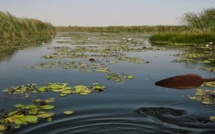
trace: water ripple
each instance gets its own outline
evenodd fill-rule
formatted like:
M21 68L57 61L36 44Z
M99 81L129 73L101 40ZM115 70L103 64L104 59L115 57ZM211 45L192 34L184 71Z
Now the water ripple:
M108 107L109 108L102 108L98 109L94 108L90 109L83 109L79 111L76 111L74 115L69 116L60 114L56 115L52 122L41 122L37 124L24 128L22 128L13 133L22 134L42 134L40 133L49 134L74 134L78 133L91 134L129 134L133 133L138 134L157 134L174 134L176 133L181 134L196 133L209 134L215 132L215 124L210 122L204 123L199 122L195 117L190 117L187 112L183 110L170 108L160 107L142 107L135 110L131 108L123 108L123 105L122 108L119 108L120 110Z

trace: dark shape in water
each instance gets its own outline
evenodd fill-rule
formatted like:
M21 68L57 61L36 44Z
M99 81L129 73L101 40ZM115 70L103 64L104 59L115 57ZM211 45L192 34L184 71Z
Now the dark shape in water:
M156 116L157 118L157 116L161 117L165 115L180 116L181 116L186 112L183 110L170 108L162 107L142 107L138 109L137 112L142 114L147 115Z
M90 58L89 61L91 62L95 62L95 59L94 58Z
M196 74L188 74L186 75L181 75L168 78L161 80L156 82L155 85L163 87L179 89L189 89L196 88L202 85L203 82L208 82L215 81L215 78L210 78L204 79L200 76Z
M210 119L206 119L199 117L194 117L187 112L187 111L179 109L164 107L141 107L136 110L136 112L144 116L142 117L145 118L149 118L156 122L156 123L160 124L160 129L163 129L161 130L166 131L174 133L181 133L185 134L196 133L201 133L199 132L206 133L214 133L214 123L209 120Z

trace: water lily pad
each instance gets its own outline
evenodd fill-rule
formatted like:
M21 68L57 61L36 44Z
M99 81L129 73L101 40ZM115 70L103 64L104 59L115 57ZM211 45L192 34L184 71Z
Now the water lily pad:
M61 93L60 92L59 96L64 97L68 95L69 94Z
M210 116L210 120L213 121L215 121L215 116Z
M66 94L71 94L72 92L72 90L62 90L61 93Z
M22 125L17 125L17 124L13 127L16 129L20 128L21 126Z
M40 106L41 109L46 110L53 109L54 107L54 105L43 105L45 106Z
M200 101L202 104L213 105L215 104L214 95L215 97L215 90L209 90L203 89L205 90L201 89L196 89L195 95L191 96L189 96L190 99Z
M104 91L106 87L104 86L102 86L96 83L95 85L94 83L93 89L96 90L100 91Z
M48 118L47 119L48 122L52 121L52 118L50 117Z
M106 79L110 80L112 78L110 77L112 76L108 75L107 74Z
M133 79L135 77L132 75L128 75L127 78L129 79Z
M27 112L32 115L36 115L40 109L38 108L33 108L35 109L31 109Z
M11 117L9 117L13 119L15 124L19 125L23 125L21 124L26 125L27 125L28 122L26 116L22 114L20 115L15 115Z
M88 87L83 85L78 85L73 88L75 88L75 92L82 95L86 95L92 92L89 88L88 90Z
M49 118L53 116L55 114L51 112L50 113L42 112L40 112L37 116L37 117L42 118Z
M8 127L2 125L0 125L0 131L4 130Z
M38 90L40 92L45 92L46 91L46 87L39 87Z
M215 82L204 82L202 85L202 86L209 87L215 87Z
M14 106L17 108L23 108L25 106L22 104L15 104Z
M45 99L46 103L51 103L55 101L55 98L48 98L50 99Z
M34 102L41 102L43 100L39 99L35 99L35 100L32 101Z
M69 110L65 111L64 110L64 114L68 114L69 115L75 113L73 111Z
M25 117L27 121L27 122L32 123L37 123L38 121L38 117L36 116L29 115Z
M33 109L38 107L39 106L32 104L30 104L25 106L24 105L23 109Z

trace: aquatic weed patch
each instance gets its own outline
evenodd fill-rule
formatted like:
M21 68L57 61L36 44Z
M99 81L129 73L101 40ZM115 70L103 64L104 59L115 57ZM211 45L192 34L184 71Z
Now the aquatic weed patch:
M184 53L183 53L172 55L173 56L180 57L171 61L171 62L180 63L196 64L196 66L195 68L203 70L208 71L214 72L215 71L214 67L215 63L215 52L214 54L215 47L214 47L212 42L209 42L211 43L205 45L201 44L197 46L187 46L185 47L186 49Z
M1 115L0 120L0 133L6 133L13 129L17 129L25 125L25 126L31 124L39 123L41 119L45 119L48 121L52 121L52 119L55 114L52 110L56 107L52 103L57 99L53 98L43 99L38 98L32 100L31 103L27 104L28 105L19 103L14 105L12 109L13 110L1 110L0 115ZM93 83L93 85L92 86L80 85L69 86L69 84L67 83L47 83L47 84L43 86L39 86L36 84L30 84L18 86L13 86L9 88L3 90L3 92L5 96L10 95L23 95L27 98L30 98L31 93L32 94L37 94L54 92L59 94L60 97L64 97L68 95L74 94L87 95L93 92L100 92L105 90L105 86L103 86L98 83ZM67 115L69 115L73 114L73 110L68 110L61 112Z
M22 104L15 104L13 110L11 110L3 114L1 112L0 125L0 132L2 133L6 133L12 129L17 129L21 127L21 126L38 123L41 119L46 119L47 121L51 121L53 116L54 116L54 113L49 110L52 110L55 106L49 103L55 102L53 101L56 99L52 98L49 98L44 100L38 99L33 100L31 103L26 105Z
M134 79L134 76L129 74L121 73L107 73L106 78L108 80L112 80L116 82L122 82L122 81Z
M72 69L76 71L89 72L96 72L105 73L111 76L110 79L119 82L128 79L127 77L119 73L118 72L114 73L109 69L111 65L120 63L121 62L127 62L137 64L150 63L149 61L145 61L142 57L128 56L128 53L138 52L153 51L154 49L148 46L144 43L148 40L146 36L135 34L115 34L93 33L68 33L66 34L60 34L56 37L59 44L60 45L48 48L53 51L51 54L47 54L41 57L47 60L47 62L40 63L33 66L25 67L27 69L59 68L66 69ZM109 74L116 74L117 79ZM67 45L62 47L61 44ZM127 74L130 75L132 74Z
M29 98L29 94L34 93L39 93L52 92L56 92L60 95L65 94L63 95L75 94L79 94L87 92L86 93L88 94L92 92L99 91L104 91L105 89L105 87L100 85L99 83L95 83L91 86L86 86L82 85L82 87L86 87L84 89L78 92L77 91L77 86L69 86L68 83L47 83L47 84L43 86L39 86L36 84L30 84L18 86L13 86L9 88L3 90L3 91L5 95L14 94L22 94L28 95Z
M8 42L6 41L11 40L22 38L31 35L37 35L41 36L48 35L54 35L55 33L55 29L52 24L47 22L43 22L39 20L31 18L19 18L12 15L8 12L1 12L0 10L0 24L1 22L0 31L0 40L4 42Z
M197 90L196 88L196 91L194 95L187 96L192 100L196 100L202 103L203 104L207 105L211 105L215 106L215 90L198 88ZM210 87L214 88L215 86L215 82L206 82L201 85L204 87ZM215 121L215 116L210 116L212 117L209 117L211 121Z

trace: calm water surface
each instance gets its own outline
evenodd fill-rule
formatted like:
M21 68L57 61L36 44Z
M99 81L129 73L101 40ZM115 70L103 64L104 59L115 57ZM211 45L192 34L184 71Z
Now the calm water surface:
M44 85L49 82L66 82L70 85L80 85L78 84L88 85L97 82L106 87L106 91L93 93L85 96L77 94L70 95L66 97L59 97L59 95L54 93L44 93L30 96L36 98L48 98L52 97L56 98L54 111L55 115L52 121L48 122L43 120L36 124L24 126L19 129L11 131L11 133L24 134L61 134L84 133L122 134L124 133L169 134L173 134L177 133L186 134L206 134L215 133L215 124L209 121L209 116L215 115L215 107L204 105L196 101L191 100L186 96L194 94L195 90L181 90L169 89L155 86L154 83L159 80L171 76L192 73L198 74L205 78L210 77L215 77L213 73L192 68L196 65L180 63L172 63L171 60L176 59L173 54L181 53L181 51L168 48L167 50L163 51L163 47L158 50L157 49L137 52L126 52L127 56L142 58L150 63L139 64L123 61L107 66L113 72L132 74L135 78L132 80L126 80L122 82L117 82L105 79L107 74L95 72L83 72L72 69L54 68L32 69L26 69L27 66L33 66L37 64L49 61L49 59L43 59L42 56L53 53L53 47L60 46L73 46L79 41L89 39L92 41L83 45L104 45L104 42L117 45L118 41L124 38L132 37L132 39L137 39L142 46L150 47L151 46L144 34L102 34L108 38L100 38L100 34L96 33L82 33L78 33L79 39L72 36L61 36L63 33L59 33L50 42L40 46L17 51L12 56L0 58L0 89L2 90L9 87L19 85L24 85L30 83L37 83L37 85ZM15 103L24 103L28 104L31 98L26 98L22 96L4 96L1 92L1 99L0 108L11 109ZM62 113L69 109L73 110L74 114L69 116ZM56 41L70 41L70 43L59 43ZM74 60L72 59L59 59L62 60ZM83 61L88 59L79 59Z

